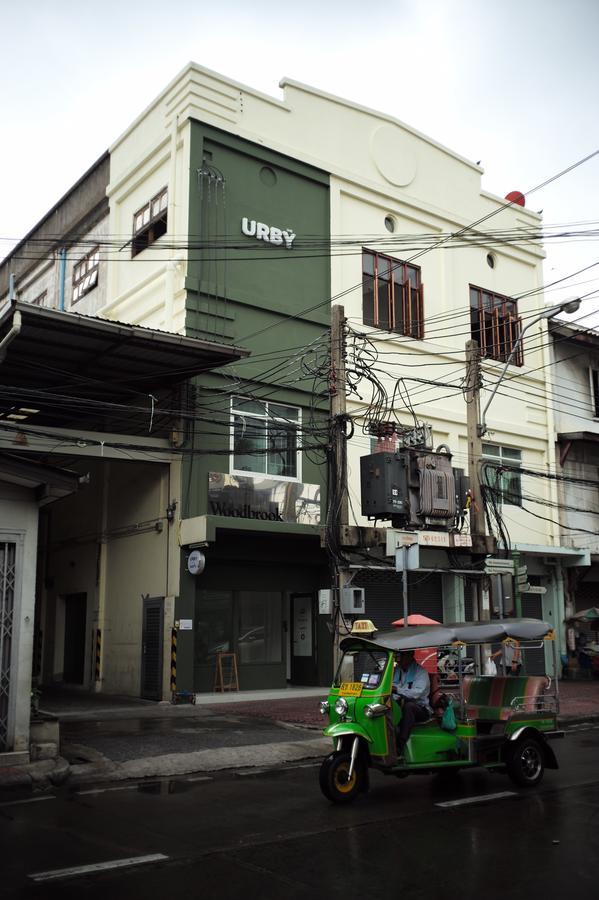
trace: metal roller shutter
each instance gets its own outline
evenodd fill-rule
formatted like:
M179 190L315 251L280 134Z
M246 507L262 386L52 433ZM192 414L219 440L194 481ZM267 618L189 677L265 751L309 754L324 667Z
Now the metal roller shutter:
M523 647L523 664L522 673L528 675L541 675L545 674L545 653L544 646L537 648L531 648ZM521 599L522 603L522 617L527 618L543 619L542 599L540 595L528 594L523 594ZM540 583L541 579L532 575L528 580L532 583Z
M403 593L401 573L363 570L354 579L353 584L357 587L365 587L365 616L373 621L374 625L381 630L389 629L393 621L403 616ZM409 614L419 613L440 622L443 622L442 577L436 573L417 573L409 574L408 605Z

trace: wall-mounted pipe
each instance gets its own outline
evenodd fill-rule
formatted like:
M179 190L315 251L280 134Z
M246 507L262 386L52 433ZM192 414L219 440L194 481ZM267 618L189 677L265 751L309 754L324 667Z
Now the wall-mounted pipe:
M9 344L17 337L21 330L21 313L17 310L14 312L12 326L0 343L0 363L2 363L5 359Z
M59 304L58 306L59 310L64 311L65 307L65 292L66 270L66 248L62 247L59 251Z

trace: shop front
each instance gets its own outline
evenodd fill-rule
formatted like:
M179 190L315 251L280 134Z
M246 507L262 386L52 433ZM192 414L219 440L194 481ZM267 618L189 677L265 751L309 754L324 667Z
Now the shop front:
M195 692L213 691L218 685L218 659L227 663L225 679L229 670L231 658L222 654L234 654L240 691L294 686L325 684L330 680L332 660L332 638L323 617L318 616L317 591L326 585L328 576L325 556L317 535L281 534L217 527L214 540L202 549L206 561L203 573L194 576L184 571L179 607L192 622L191 630L179 634L179 673L186 673Z

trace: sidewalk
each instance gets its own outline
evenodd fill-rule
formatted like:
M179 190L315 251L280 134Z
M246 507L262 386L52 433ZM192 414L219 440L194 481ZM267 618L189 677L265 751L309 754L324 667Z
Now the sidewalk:
M157 703L133 698L80 693L48 692L43 696L42 709L59 717L61 736L61 755L57 761L47 760L26 765L0 768L0 788L16 786L40 790L67 781L73 786L137 778L164 777L229 769L262 768L323 756L330 750L330 741L320 734L325 722L318 711L318 700L327 696L328 688L317 688L198 695L196 704ZM560 726L566 728L583 722L599 721L599 681L564 681L559 684L561 705Z

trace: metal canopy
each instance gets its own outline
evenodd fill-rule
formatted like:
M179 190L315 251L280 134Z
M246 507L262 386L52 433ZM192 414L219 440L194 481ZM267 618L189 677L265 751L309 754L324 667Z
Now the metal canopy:
M135 405L146 403L149 395L156 395L204 371L216 368L249 355L249 351L235 346L187 337L133 325L105 320L13 301L0 308L0 415L3 420L18 407L39 410L26 424L65 424L68 419L80 421L90 409L80 406L74 409L78 401Z
M33 490L38 504L42 506L75 492L79 489L80 474L69 470L46 465L22 459L16 455L5 453L0 453L0 481L18 485Z
M457 643L472 644L497 643L509 638L524 641L534 641L544 639L552 633L552 626L539 619L513 619L493 620L486 622L459 623L435 626L410 626L377 633L371 638L356 636L346 637L340 644L341 650L378 649L397 651L448 646Z

